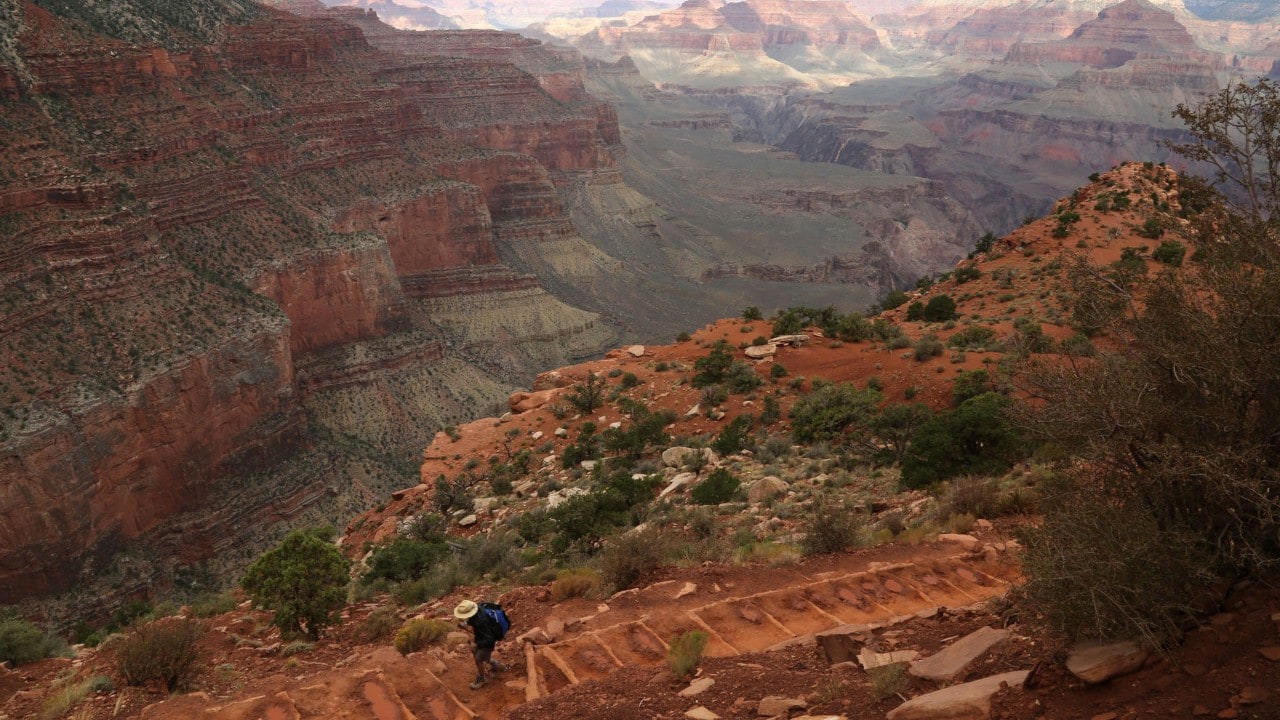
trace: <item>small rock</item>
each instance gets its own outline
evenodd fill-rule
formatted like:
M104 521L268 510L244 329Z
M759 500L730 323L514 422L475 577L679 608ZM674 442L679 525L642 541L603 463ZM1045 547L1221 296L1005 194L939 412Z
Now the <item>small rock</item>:
M1118 717L1118 713L1114 712L1107 712L1092 716L1091 720L1116 720Z
M535 645L549 644L551 640L546 632L540 627L535 627L515 638L518 643L529 643Z
M793 334L791 335L783 335L774 337L769 340L769 343L775 345L790 345L798 347L807 344L810 337L806 334Z
M973 550L977 547L979 543L978 539L971 535L954 533L943 533L938 536L939 541L956 543L966 550Z
M757 715L765 717L786 716L791 709L803 709L808 705L805 701L795 698L787 698L780 696L768 696L761 699L757 707Z
M707 690L715 684L715 680L710 677L701 677L693 681L684 689L677 694L682 697L693 697Z
M1207 707L1203 705L1195 705L1192 709L1192 715L1197 717L1211 714L1211 710Z
M720 410L715 410L708 414L708 419L715 421L719 421L725 417L725 413Z
M458 521L458 524L463 527L467 527L476 524L478 520L477 515L473 513L465 516Z
M864 646L858 656L858 660L864 670L868 670L893 664L910 662L919 658L920 653L915 650L902 650L885 653L877 653Z
M1245 705L1252 705L1262 703L1269 699L1271 694L1268 689L1258 686L1248 686L1243 689L1238 696L1240 704Z
M633 357L640 357L644 356L646 350L644 345L633 345L627 348L627 353Z
M583 460L579 463L581 468L585 470L590 471L594 470L597 464L597 460Z
M1068 670L1085 682L1096 684L1117 676L1126 674L1140 669L1150 654L1131 640L1105 645L1081 645L1073 649L1066 662Z
M538 440L544 437L544 433L540 430L531 433L531 439Z
M988 520L979 518L975 522L975 526L982 530L991 529L994 525Z
M719 720L720 716L702 706L697 706L685 712L684 715L692 720Z
M1217 713L1216 717L1217 717L1223 720L1230 720L1238 717L1238 711L1232 708L1227 708Z
M681 589L672 598L677 600L695 593L697 589L697 585L692 582L685 582Z
M564 623L559 618L553 617L547 621L545 631L547 636L553 643L557 641L563 636L565 629Z
M700 403L693 406L686 411L685 416L690 418L699 414L701 410Z
M554 430L553 434L557 437L562 438L566 438L569 433L567 429L563 427L559 427Z
M610 429L619 429L622 425L621 421L616 421L609 424L608 427Z
M1280 662L1280 646L1269 646L1267 647L1259 648L1259 653L1265 658L1272 661Z

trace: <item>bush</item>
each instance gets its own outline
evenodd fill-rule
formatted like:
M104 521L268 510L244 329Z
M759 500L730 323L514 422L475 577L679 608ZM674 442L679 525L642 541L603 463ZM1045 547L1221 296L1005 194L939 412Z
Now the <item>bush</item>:
M361 583L368 585L379 579L394 582L402 582L415 580L424 576L435 566L448 555L448 547L442 542L425 542L401 537L376 549L368 562L369 570L361 577Z
M1176 524L1165 526L1144 503L1122 501L1092 488L1061 486L1049 489L1042 526L1025 533L1023 565L1028 581L1020 591L1021 598L1053 629L1072 639L1113 640L1141 637L1156 647L1173 643L1213 582L1211 552L1194 531Z
M863 517L842 505L826 499L815 504L802 526L803 535L802 546L805 555L825 554L843 551L856 545L860 542L865 522Z
M899 662L868 669L867 674L871 681L871 692L874 699L878 702L897 696L901 697L902 693L908 689L910 684L910 677L907 673L907 664Z
M972 476L956 478L947 488L940 499L938 514L941 517L968 515L974 518L988 518L996 516L999 512L1000 502L1000 490L998 482L994 479Z
M742 320L753 321L758 321L763 319L763 314L758 306L749 306L744 308L741 314Z
M198 644L205 631L203 623L194 619L182 618L166 618L147 623L129 632L116 647L117 670L128 685L140 685L159 680L170 693L187 687L197 674Z
M925 305L919 301L914 301L908 306L906 314L906 320L911 321L921 321L925 319Z
M1158 218L1152 217L1147 219L1137 231L1139 236L1151 239L1159 239L1164 233L1164 226Z
M17 665L51 657L67 654L66 643L52 635L47 634L25 619L18 618L0 619L0 662L8 662Z
M969 349L984 349L994 344L996 333L989 327L978 325L969 325L962 330L953 334L947 341L947 346L952 348Z
M936 416L924 423L913 437L902 464L901 483L905 488L918 488L964 473L995 475L1007 471L1014 461L1025 454L1026 447L1020 432L1009 423L1004 412L1010 403L1009 398L993 393L986 393L967 400L956 409Z
M885 296L879 305L885 310L889 310L897 308L906 303L909 298L907 294L902 290L893 290Z
M308 532L297 530L290 533L278 547L262 555L249 567L240 583L256 605L274 610L273 622L287 638L301 636L313 640L318 639L326 627L334 622L337 612L345 603L349 563L336 546Z
M754 422L753 415L745 414L737 417L728 423L711 444L711 448L721 455L726 456L740 452L745 449L751 449L754 444L751 439L750 432Z
M65 716L73 708L89 695L101 692L109 692L114 689L114 684L108 676L98 675L79 682L73 683L62 690L45 702L42 713L43 720L54 720Z
M974 266L965 266L960 268L956 269L953 276L957 284L963 284L970 281L976 280L981 278L982 274L981 270Z
M943 322L957 318L956 303L949 295L941 294L930 299L923 309L923 319L930 322Z
M393 647L403 655L419 651L431 645L436 644L443 640L452 629L452 625L447 621L436 619L416 618L407 622L396 634L393 640Z
M916 341L913 346L913 356L916 361L922 362L941 355L944 349L943 343L934 335L927 334Z
M229 612L235 609L237 602L234 596L227 592L220 593L208 593L200 596L191 602L192 612L195 616L205 618Z
M708 640L708 635L703 631L695 630L683 633L671 642L667 654L668 666L677 679L682 679L690 675L700 661Z
M354 635L357 642L370 643L378 642L390 635L400 623L400 618L395 608L388 606L383 606L375 609L357 626Z
M620 384L622 388L629 389L638 386L640 383L638 376L631 372L626 372L621 375Z
M645 576L659 567L662 563L665 544L657 531L650 529L638 532L629 532L615 538L607 544L601 556L601 574L604 580L618 590L630 588Z
M691 380L692 387L701 388L722 383L734 362L731 347L726 343L722 341L716 343L708 354L695 360L694 365L695 373Z
M953 406L958 407L971 398L976 397L985 393L994 391L994 385L988 371L980 369L961 373L954 379L952 402Z
M1175 240L1164 240L1152 253L1152 258L1157 261L1174 267L1178 267L1182 264L1186 251L1186 246Z
M693 487L690 494L693 501L698 504L705 505L719 504L731 500L739 490L740 482L738 478L725 468L717 468L711 475Z
M564 398L576 409L584 413L590 413L603 404L605 381L599 374L593 372L588 374L583 382L573 385Z
M853 425L866 423L873 414L881 399L881 393L870 389L859 389L849 383L840 383L818 389L796 402L791 409L793 439L799 444L834 440L840 437Z
M557 602L576 597L583 597L598 590L602 581L600 573L588 568L573 568L560 571L551 585L551 594L553 602Z

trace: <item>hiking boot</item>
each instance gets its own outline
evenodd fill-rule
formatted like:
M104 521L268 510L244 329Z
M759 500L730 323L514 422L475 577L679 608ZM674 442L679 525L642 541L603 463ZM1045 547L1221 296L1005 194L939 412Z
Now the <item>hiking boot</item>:
M470 689L474 690L478 690L486 684L488 679L487 676L482 675L478 675L474 681L469 685Z
M500 662L495 660L490 660L490 666L494 672L501 673L506 671L510 668L508 666Z

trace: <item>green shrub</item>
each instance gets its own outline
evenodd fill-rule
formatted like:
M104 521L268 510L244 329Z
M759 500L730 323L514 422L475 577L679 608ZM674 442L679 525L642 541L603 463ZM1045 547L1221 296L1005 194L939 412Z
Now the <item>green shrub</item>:
M849 383L840 383L818 389L796 402L791 409L793 439L799 444L834 440L840 437L854 424L865 424L874 412L881 399L880 393L870 389L859 389Z
M117 670L128 685L140 685L154 681L161 681L169 692L187 688L198 671L197 662L199 658L198 644L205 631L204 623L186 618L164 618L136 627L116 645L116 658Z
M901 697L910 685L910 677L907 673L907 663L892 663L890 664L868 669L867 674L871 681L871 689L872 697L878 702L897 696Z
M1147 219L1137 231L1139 236L1151 239L1159 239L1164 233L1164 227L1162 222L1158 218L1152 217Z
M436 619L416 618L407 622L396 634L393 640L393 647L403 655L419 651L427 647L441 642L452 629L452 625L447 621Z
M978 325L969 325L962 330L953 334L947 341L947 346L952 348L969 349L985 349L995 344L996 333L989 327Z
M692 673L700 661L709 638L706 632L698 630L684 632L670 643L667 654L668 666L677 679L683 679Z
M741 314L742 320L753 321L758 321L763 319L763 314L758 306L749 306L744 308Z
M711 475L693 487L690 494L691 498L695 503L704 505L719 504L731 500L736 494L740 487L740 480L725 468L717 468Z
M602 581L600 573L588 568L572 568L559 571L551 586L551 595L553 602L557 602L576 597L584 597L598 590Z
M287 638L300 636L313 640L318 639L325 628L336 620L336 613L345 603L349 563L336 546L308 532L297 530L290 533L278 547L262 555L249 567L240 583L255 604L274 610L273 622Z
M923 321L925 318L925 305L919 301L914 301L908 306L906 314L906 320L911 321Z
M676 342L689 342L691 339L690 333L681 331L683 332L678 333L675 338Z
M1026 446L1019 431L1007 420L1005 412L1010 402L1008 398L994 393L986 393L967 400L955 409L938 415L924 423L914 435L903 461L900 483L907 488L918 488L964 473L991 475L1003 473L1026 452Z
M956 303L949 295L941 294L930 299L923 309L923 319L930 322L943 322L957 318Z
M958 268L954 272L953 276L957 284L963 284L981 278L982 274L981 270L975 266L970 265Z
M377 548L368 561L369 569L360 579L366 585L380 579L395 582L411 581L424 576L435 566L448 555L448 547L442 542L426 542L400 537L388 544Z
M909 298L907 294L902 290L893 290L885 296L879 305L885 310L889 310L897 308L906 303Z
M67 644L57 637L47 634L25 619L17 618L0 619L0 662L7 661L15 665L31 662L45 658L68 654Z
M649 529L643 531L625 533L612 539L606 546L600 557L601 573L604 580L618 590L632 587L644 577L658 568L662 563L665 547L663 539L656 531Z
M1175 267L1181 266L1186 253L1186 246L1176 240L1164 240L1152 253L1152 258L1157 261Z
M227 592L220 593L207 593L196 598L191 604L192 612L195 616L205 618L229 612L235 609L237 602L234 596Z
M760 418L761 425L771 425L777 422L781 417L781 409L780 404L774 396L768 395L763 398L763 405ZM781 367L776 364L775 367Z
M994 391L995 387L988 370L980 369L961 373L953 380L953 387L952 402L953 406L958 407L971 398Z
M723 383L734 362L731 347L723 341L718 341L708 354L695 360L694 365L695 373L690 382L696 388L702 388L712 385Z
M584 413L590 413L603 404L604 400L604 391L605 381L599 374L590 372L583 382L578 383L571 387L565 398L574 408Z
M738 453L745 449L751 449L754 445L750 433L752 427L754 423L754 417L748 413L737 417L728 423L711 444L711 448L722 455L726 456Z
M913 356L916 361L922 362L941 355L944 349L943 343L933 334L927 334L916 341L913 345Z
M638 386L640 383L638 376L631 372L626 372L621 375L620 383L621 387L628 389Z
M846 550L858 544L861 540L865 523L864 517L845 506L830 500L824 500L815 504L802 525L803 536L802 547L805 555L826 554Z
M109 692L114 690L114 684L108 676L98 675L82 681L71 684L60 691L46 701L42 710L42 720L54 720L65 716L78 704L91 694L102 692Z

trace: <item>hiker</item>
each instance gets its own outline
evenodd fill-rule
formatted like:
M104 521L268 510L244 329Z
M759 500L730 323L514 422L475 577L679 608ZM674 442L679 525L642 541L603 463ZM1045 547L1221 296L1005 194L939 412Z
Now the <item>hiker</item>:
M481 688L488 680L488 668L500 673L506 671L508 667L492 658L496 643L504 637L507 627L501 622L507 618L499 606L488 603L478 604L470 600L462 600L455 609L454 616L460 621L458 626L464 628L472 633L474 642L474 658L478 677L469 685L472 690Z

